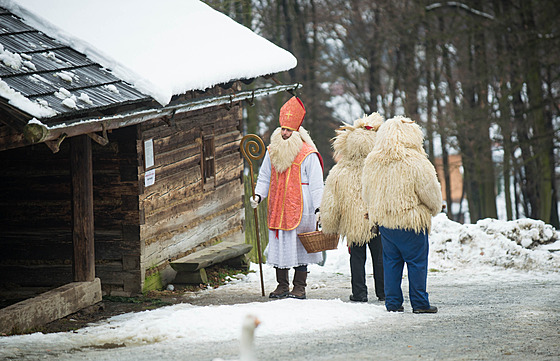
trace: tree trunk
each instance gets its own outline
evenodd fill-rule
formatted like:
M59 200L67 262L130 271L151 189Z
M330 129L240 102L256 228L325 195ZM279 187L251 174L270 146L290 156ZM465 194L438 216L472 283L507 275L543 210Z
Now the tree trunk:
M536 181L535 218L543 220L546 223L550 223L552 211L553 191L552 183L554 175L554 162L552 157L554 152L552 120L545 119L544 112L544 98L542 88L543 82L540 71L539 53L541 54L536 37L537 31L534 20L531 2L523 1L521 4L522 18L524 21L523 27L526 31L527 47L525 53L525 70L527 87L528 105L527 117L534 126L534 140L532 144L534 152L536 167L539 171L538 177Z

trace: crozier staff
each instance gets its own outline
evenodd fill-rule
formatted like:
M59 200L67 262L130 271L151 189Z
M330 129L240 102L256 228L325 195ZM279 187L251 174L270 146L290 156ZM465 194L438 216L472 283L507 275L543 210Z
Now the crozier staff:
M255 193L251 200L251 204L254 209L264 198L268 198L268 214L269 242L265 251L267 262L275 268L278 285L274 291L270 293L269 298L281 298L288 297L306 299L307 265L322 261L322 252L307 253L297 234L315 230L323 192L323 176L322 159L308 133L301 125L305 115L304 105L298 97L293 97L282 106L279 119L280 125L273 133L259 172ZM293 289L289 289L289 268L294 268Z

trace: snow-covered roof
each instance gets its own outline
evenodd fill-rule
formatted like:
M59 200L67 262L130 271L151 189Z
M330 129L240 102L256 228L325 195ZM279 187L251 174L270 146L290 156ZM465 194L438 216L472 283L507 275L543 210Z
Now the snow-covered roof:
M24 23L10 12L0 7L0 96L8 100L9 106L2 103L2 108L10 106L28 113L22 116L22 121L29 118L28 114L41 119L56 117L60 115L69 116L86 111L100 112L107 108L130 103L153 103L152 99L116 77L111 72L69 47L62 44Z
M84 54L91 60L109 69L116 77L129 83L140 92L149 95L162 105L168 104L173 96L193 90L203 90L216 85L240 79L249 79L288 70L296 66L297 60L291 53L279 47L198 0L107 0L85 1L51 0L0 0L0 5L23 19L25 23L75 50ZM38 117L45 117L44 108Z

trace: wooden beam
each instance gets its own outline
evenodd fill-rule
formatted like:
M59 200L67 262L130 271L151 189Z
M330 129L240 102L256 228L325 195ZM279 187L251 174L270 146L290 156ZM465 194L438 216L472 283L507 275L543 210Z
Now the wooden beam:
M101 281L97 278L90 282L78 282L70 283L47 292L40 295L9 306L0 310L0 333L21 332L35 328L66 316L99 302L102 300Z
M93 281L95 277L94 231L93 200L93 179L91 139L86 135L82 135L71 138L71 154L70 158L72 183L73 211L73 276L75 282L88 281Z
M61 135L58 140L48 141L43 142L49 147L49 148L53 153L57 153L60 149L60 146L63 141L66 137L66 134L61 134Z
M99 118L93 118L73 119L70 125L61 124L52 126L36 123L28 123L24 128L24 133L27 143L20 146L59 139L62 134L66 134L70 138L78 135L116 129L145 122L150 120L159 119L170 119L176 114L214 107L238 103L245 101L251 102L256 98L271 95L283 91L292 91L302 85L299 84L281 85L240 92L238 93L190 100L182 104L174 105L169 105L163 108L158 108L138 111L127 114L121 114Z
M248 244L229 241L224 241L215 245L193 253L170 263L171 267L178 272L193 272L212 265L223 262L230 259L238 257L247 253L252 249L252 245Z
M173 281L174 284L208 284L208 279L206 270L203 268L196 271L190 272L178 272Z
M0 102L0 121L13 129L21 132L24 128L28 121L33 117L29 114L21 110L15 106L8 103Z

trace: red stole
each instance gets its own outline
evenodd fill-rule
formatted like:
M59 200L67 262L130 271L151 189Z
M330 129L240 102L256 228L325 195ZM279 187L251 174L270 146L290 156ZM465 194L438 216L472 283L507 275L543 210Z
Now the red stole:
M272 229L289 231L295 229L300 223L303 210L303 199L301 181L301 164L310 153L318 153L313 147L304 142L300 151L292 163L291 167L281 173L277 172L272 164L271 169L271 175L268 199L268 228Z

